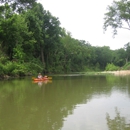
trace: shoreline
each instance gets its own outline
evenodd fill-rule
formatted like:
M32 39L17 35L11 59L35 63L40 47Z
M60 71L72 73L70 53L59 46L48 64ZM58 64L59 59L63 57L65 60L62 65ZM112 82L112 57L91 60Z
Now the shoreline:
M104 71L100 73L103 73L112 74L116 76L125 76L130 75L130 70L120 70L118 71Z

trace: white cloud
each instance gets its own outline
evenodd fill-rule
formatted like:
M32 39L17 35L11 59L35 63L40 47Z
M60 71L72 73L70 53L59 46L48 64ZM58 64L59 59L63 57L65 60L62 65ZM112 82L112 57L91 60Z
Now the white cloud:
M117 35L113 38L112 30L109 29L104 35L103 30L103 20L104 14L106 11L107 6L110 5L114 1L112 0L99 0L101 1L93 0L39 0L40 4L41 2L45 10L49 10L52 14L53 16L58 17L60 22L61 22L61 26L65 28L66 30L71 32L72 36L73 37L77 39L82 40L89 41L89 43L93 46L108 46L112 49L118 49L123 47L124 45L125 44L129 42L129 35L127 30L119 30Z

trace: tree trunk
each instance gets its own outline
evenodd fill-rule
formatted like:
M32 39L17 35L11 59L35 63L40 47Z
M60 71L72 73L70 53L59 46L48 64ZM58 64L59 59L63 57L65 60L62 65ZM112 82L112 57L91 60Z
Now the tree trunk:
M41 59L44 67L45 69L45 61L44 57L43 48L41 46Z
M128 60L128 56L126 59L125 57L126 63L127 65Z

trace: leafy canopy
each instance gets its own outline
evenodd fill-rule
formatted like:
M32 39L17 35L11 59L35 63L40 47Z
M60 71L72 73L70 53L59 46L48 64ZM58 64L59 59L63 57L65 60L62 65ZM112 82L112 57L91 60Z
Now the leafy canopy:
M116 35L117 33L117 29L120 28L126 29L130 30L130 1L126 0L122 0L118 1L113 1L112 5L107 7L108 12L106 14L105 12L104 23L104 30L106 31L108 27L112 27L113 31L113 35Z
M10 6L11 8L12 6L13 11L15 11L19 12L19 13L28 8L31 8L36 1L37 3L37 0L0 0L0 4L4 4L8 3Z

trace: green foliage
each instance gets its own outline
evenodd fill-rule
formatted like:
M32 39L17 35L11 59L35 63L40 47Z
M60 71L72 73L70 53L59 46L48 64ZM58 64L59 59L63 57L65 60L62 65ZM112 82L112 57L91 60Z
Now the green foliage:
M41 65L40 65L36 63L29 63L27 64L28 70L28 72L31 74L36 74L40 72L43 72L44 68L41 63Z
M106 67L105 68L106 71L115 71L119 70L119 67L114 65L113 63L108 63Z
M125 65L127 56L127 52L122 48L117 50L116 50L112 52L112 57L113 55L112 61L116 66L120 66L121 67Z
M39 57L42 61L44 65L45 64L44 55L44 43L45 45L44 38L45 33L44 26L44 11L43 6L39 3L35 3L32 9L27 11L27 12L24 13L27 23L29 31L33 32L33 38L34 38L36 42L35 47L32 45L33 47L30 51L34 50L33 51L33 54L31 54L35 57Z
M101 70L104 70L108 62L109 64L112 60L112 52L108 46L104 46L102 47L97 47L93 48L93 52L95 56L92 57L94 57L93 61L92 59L93 65L97 65L98 62L98 66L99 66Z
M2 50L1 43L0 46L0 62L1 64L5 64L9 59L8 58L4 52Z
M0 63L0 77L4 75L5 71L3 64Z
M126 0L122 0L118 1L113 1L112 5L107 7L108 12L106 14L105 12L104 24L104 28L105 32L106 30L109 26L112 27L113 31L113 35L116 35L117 33L117 29L120 28L126 29L130 30L129 22L130 18L130 10L129 12L130 8L129 10L130 4L130 2Z
M27 73L26 70L26 66L25 68L24 64L20 64L16 62L9 62L4 66L6 74L10 76L23 76Z
M128 42L128 43L124 45L124 48L126 52L125 56L126 60L127 63L130 59L130 42Z
M65 29L60 27L60 22L58 18L54 16L48 11L44 10L42 4L38 3L29 4L36 0L27 0L28 5L30 5L26 9L27 5L22 4L26 1L20 0L21 1L16 0L16 5L19 1L19 7L22 7L26 10L24 11L21 10L22 13L16 13L16 8L12 6L10 2L0 6L0 75L4 74L13 76L34 75L40 72L57 73L65 73L87 71L98 71L106 69L109 70L114 70L118 69L117 65L121 67L130 59L129 54L129 44L126 44L125 49L121 49L113 51L107 46L101 47L93 47L87 42L83 40L79 40L72 38L71 33L66 31ZM105 22L106 27L109 26L109 21ZM113 14L105 14L110 16ZM114 64L107 64L112 63Z
M0 61L3 65L4 64L9 60L8 57L4 56L0 56Z
M17 65L16 66L16 62L7 62L5 66L5 68L6 74L11 75L11 74L15 69Z
M130 62L127 62L122 68L125 70L130 70Z
M43 71L43 69L42 64L38 65L40 64L30 62L26 63L24 63L13 61L14 62L9 61L7 62L5 63L7 64L4 64L0 63L0 76L6 75L18 77L18 76L33 75Z
M15 13L16 11L20 13L24 11L22 10L26 10L27 8L31 8L32 6L37 0L0 0L0 3L3 4L8 3Z
M25 52L24 54L22 47L21 49L21 45L16 45L16 48L13 48L13 59L17 59L21 62L23 62L25 58Z
M19 49L23 50L22 51L24 50L21 49L22 48L27 46L24 45L30 42L26 42L29 41L34 38L31 38L32 34L32 33L28 31L27 22L26 24L25 19L23 15L13 14L11 8L10 10L9 6L6 5L4 6L5 8L3 12L0 12L1 16L3 16L0 20L0 34L1 46L3 50L10 59L11 61L13 57L13 52L15 47L16 49L18 46L22 47ZM30 50L29 48L28 50ZM24 52L21 52L23 53L24 53Z

